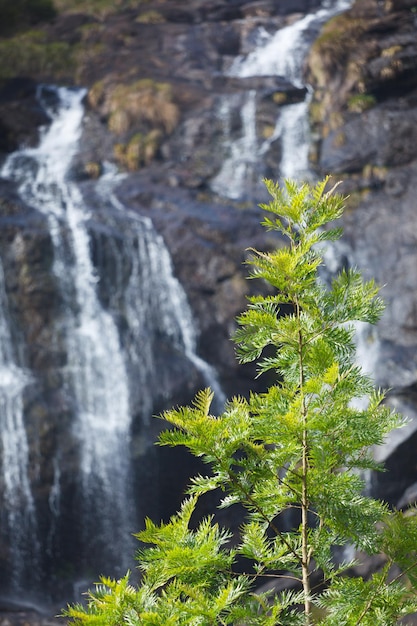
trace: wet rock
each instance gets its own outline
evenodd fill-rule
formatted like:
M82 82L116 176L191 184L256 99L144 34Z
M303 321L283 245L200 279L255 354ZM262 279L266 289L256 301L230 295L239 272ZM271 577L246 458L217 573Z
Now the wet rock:
M410 506L415 506L417 503L417 483L414 483L408 487L401 498L396 504L396 508L401 509L407 508Z
M413 162L417 157L417 132L416 128L417 116L417 107L404 110L397 106L388 107L377 107L347 121L342 127L332 131L322 140L319 165L322 171L341 173L361 172L366 166L386 167L397 167Z
M415 7L415 3L414 0L385 0L384 6L386 11L395 11L405 9L411 9Z
M47 123L48 119L45 113L41 108L36 99L36 93L37 85L32 79L17 78L15 79L5 80L0 82L0 161L3 154L14 151L22 144L32 145L36 144L39 136L38 129L41 125Z
M63 626L68 622L63 618L43 615L35 611L25 610L19 610L17 607L15 610L5 611L7 612L0 611L0 626L58 626L58 624L62 624Z
M310 76L315 87L311 113L318 139L318 175L330 173L343 180L343 185L350 197L343 220L346 257L352 265L360 267L368 278L374 278L381 286L386 310L376 330L360 340L366 365L378 384L390 390L386 403L408 417L408 425L391 434L375 452L376 458L385 463L389 472L373 475L371 484L373 493L393 505L405 506L411 502L417 475L413 459L415 447L417 416L416 376L417 321L417 261L415 233L417 228L413 187L417 175L416 126L417 107L414 65L417 57L416 38L417 24L407 2L367 2L355 2L350 12L329 22L313 50L309 60ZM352 35L340 42L338 62L328 56L340 28Z
M271 96L276 93L281 93L286 94L288 98L288 102L294 102L303 100L306 94L307 89L298 87L294 85L282 77L274 76L235 77L220 75L213 78L213 88L226 92L232 93L241 90L245 91L254 90L258 91L260 97L264 97Z

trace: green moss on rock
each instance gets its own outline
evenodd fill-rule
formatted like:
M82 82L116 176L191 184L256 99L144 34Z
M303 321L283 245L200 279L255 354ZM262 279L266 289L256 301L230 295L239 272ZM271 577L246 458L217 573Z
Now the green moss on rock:
M139 133L135 133L126 144L122 143L115 144L114 149L114 155L119 164L123 167L131 171L137 170L141 167L149 164L157 155L163 136L162 132L156 129L152 129L148 134Z
M117 84L108 90L105 106L109 113L109 128L119 134L134 128L138 123L142 122L152 127L160 129L166 134L171 134L179 122L179 107L173 100L171 86L167 83L158 82L151 79L141 79L129 84Z
M73 52L71 46L64 42L48 42L43 31L29 31L23 34L7 39L0 40L0 79L24 75L34 77L52 76L56 79L72 76L75 66Z
M348 100L348 109L350 112L361 113L373 107L376 103L376 99L373 95L367 94L353 94Z
M346 62L354 44L367 28L366 19L354 18L348 13L344 13L333 18L325 25L320 36L316 40L312 46L310 67L313 72L317 71L317 78L320 78L322 65L327 69L337 70L346 66ZM323 83L323 78L318 83Z
M111 14L116 13L124 9L132 8L136 8L141 5L146 3L150 0L54 0L55 7L60 12L82 12L91 15L100 19L104 18Z
M150 10L142 13L136 18L136 22L145 24L152 23L162 23L166 21L163 15L159 12L154 10Z

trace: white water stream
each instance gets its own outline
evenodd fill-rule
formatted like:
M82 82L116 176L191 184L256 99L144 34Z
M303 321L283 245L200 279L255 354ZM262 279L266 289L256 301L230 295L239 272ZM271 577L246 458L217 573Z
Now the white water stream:
M58 333L66 353L66 363L63 369L65 391L74 415L71 436L77 443L80 501L79 520L86 561L90 549L105 550L104 560L118 564L122 572L129 566L134 547L131 533L137 529L132 490L131 439L132 415L140 413L145 422L153 414L153 390L161 386L155 350L161 337L190 361L216 393L218 406L225 400L213 369L196 354L197 337L192 314L183 289L173 274L171 259L162 239L155 231L150 220L138 216L119 203L112 190L119 178L111 171L97 185L103 202L118 210L129 227L124 229L122 258L127 259L130 271L127 283L119 285L128 328L128 341L123 345L113 314L104 308L99 297L99 277L92 260L92 244L88 228L90 213L76 184L69 179L70 166L77 150L82 127L84 90L41 86L38 97L51 119L51 124L44 129L39 147L22 149L9 156L0 175L15 181L21 198L46 216L53 247L53 270L63 304ZM23 418L22 391L27 381L26 374L14 364L4 285L0 280L0 401L2 433L4 491L17 589L25 564L25 552L30 544L36 550L36 517L28 470L29 448ZM52 461L54 477L49 496L50 514L58 521L61 514L61 457L58 449Z
M281 144L281 158L277 166L275 178L280 179L288 177L299 181L311 178L308 156L309 151L308 94L305 101L280 107L274 132L267 141L259 141L256 132L256 92L251 91L247 95L241 110L241 136L233 141L230 133L231 117L235 108L229 96L225 96L219 105L219 116L223 123L227 156L219 173L212 181L211 187L214 192L233 199L244 197L246 190L252 188L253 178L257 176L256 166L273 141L279 140ZM259 28L258 37L259 45L247 55L236 57L227 74L236 77L277 76L282 77L300 89L305 86L303 80L303 66L306 55L314 38L307 31L317 33L320 27L333 16L349 8L352 0L324 0L320 9L302 18L270 35L263 27Z
M129 468L130 420L127 375L116 326L111 316L102 308L97 295L97 276L90 257L90 245L86 222L89 215L77 186L67 180L68 169L77 150L84 110L82 102L85 94L83 90L61 88L41 90L38 97L53 121L45 131L38 148L20 150L10 156L3 169L2 175L16 181L22 198L47 216L54 249L54 271L66 305L64 333L67 353L66 382L68 394L72 397L75 412L74 435L79 442L81 489L83 494L81 518L94 521L96 534L111 538L110 549L120 550L129 539ZM59 502L59 485L55 483L55 510ZM84 532L89 533L93 528L86 522Z
M174 274L171 257L162 237L157 233L150 219L133 212L120 202L114 192L124 175L116 172L115 168L108 164L107 171L98 182L97 191L104 203L110 203L122 215L131 219L130 230L126 235L125 247L129 250L128 255L132 264L129 280L122 297L129 327L130 341L126 348L129 354L130 362L137 366L138 384L143 391L141 401L143 414L150 416L152 411L151 397L144 392L159 381L154 347L149 339L156 334L167 337L172 346L187 357L200 373L205 384L213 390L215 395L214 406L215 411L221 411L226 400L214 369L197 354L197 341L198 337L193 314L182 286Z
M260 46L245 56L240 56L235 59L229 71L229 75L242 77L259 76L279 76L284 77L297 87L303 87L303 64L311 43L311 37L305 36L308 30L314 28L315 31L333 16L349 8L352 0L324 0L321 7L316 11L307 15L291 24L278 30L274 35L269 35L262 26L259 30L259 36Z
M238 105L240 98L232 95L222 98L218 114L221 120L223 128L223 133L226 139L226 151L228 155L224 161L220 171L211 183L211 190L220 195L225 195L232 199L239 199L242 195L242 190L249 186L253 179L259 157L257 145L256 124L256 93L253 89L247 95L240 113L242 129L241 135L234 141L230 141L231 133L231 119L233 115L233 111Z
M39 573L39 545L35 506L29 478L29 449L23 415L23 392L30 379L27 373L17 365L14 353L8 311L8 304L4 282L3 268L0 264L0 430L2 474L4 485L4 506L1 514L3 522L6 526L9 540L8 548L10 552L9 558L14 564L11 585L12 591L17 591L22 585L27 573L27 564L31 564L31 575L35 580Z

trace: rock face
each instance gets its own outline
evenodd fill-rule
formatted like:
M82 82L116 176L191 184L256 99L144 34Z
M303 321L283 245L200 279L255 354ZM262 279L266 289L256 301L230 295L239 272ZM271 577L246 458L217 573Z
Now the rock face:
M216 368L225 394L245 393L268 382L253 380L253 369L237 365L230 337L250 290L263 288L246 280L244 262L249 245L259 249L281 244L260 228L257 203L266 199L261 177L278 178L286 146L279 125L292 105L305 106L306 87L283 76L230 76L234 60L252 51L277 30L290 25L321 6L319 0L204 2L152 2L98 17L81 13L59 15L42 29L45 50L52 50L56 42L66 46L70 61L65 67L35 63L0 86L0 159L23 145L36 146L40 126L49 121L36 96L37 82L61 81L87 87L82 133L70 174L89 209L88 232L91 259L99 280L97 290L99 301L115 320L132 380L141 380L132 348L136 341L127 301L138 243L132 235L137 220L150 220L170 252L175 275L185 290L196 323L198 355ZM350 197L344 221L345 237L334 255L336 264L356 264L385 287L382 293L388 308L375 334L361 328L359 334L359 356L381 386L391 388L388 401L410 416L411 423L376 452L393 471L371 479L375 494L403 507L415 498L416 469L413 453L417 427L417 318L416 221L414 183L417 176L417 82L415 2L359 0L346 12L333 18L320 33L305 65L306 80L314 89L309 111L312 131L310 148L311 178L332 173ZM54 246L47 218L20 197L11 181L0 182L0 248L16 363L30 373L36 384L26 386L23 402L29 445L29 473L43 538L40 586L70 597L72 586L89 557L79 537L77 469L80 455L71 429L76 409L65 384L69 359L63 338L65 303L53 269ZM144 381L152 393L145 408L140 384L131 385L133 491L143 514L164 518L175 509L191 469L188 457L155 449L152 444L161 425L149 417L175 404L188 402L196 390L207 382L195 363L163 331L145 329L151 340L152 376ZM56 450L62 456L60 483L60 518L52 523L57 481ZM110 161L126 173L116 184L106 185ZM310 42L319 34L320 23L312 22L302 35ZM11 562L4 538L0 545L0 562ZM106 570L105 557L95 560L93 576ZM149 279L149 272L142 267L141 285Z
M0 87L0 103L1 113L0 136L0 153L6 153L11 152L19 147L22 142L29 143L36 143L38 136L38 127L47 122L47 117L39 105L36 99L36 84L33 80L22 78L16 78L8 81Z
M373 477L375 493L392 504L404 506L403 489L415 483L417 478L415 466L406 461L413 453L417 414L415 390L416 380L416 295L417 290L416 245L417 226L413 188L416 175L417 155L415 136L417 109L417 54L416 39L417 23L414 3L408 2L368 2L356 2L351 10L329 22L313 46L309 59L308 74L315 91L310 113L317 138L315 157L319 175L330 172L343 181L342 190L350 194L344 221L345 234L343 255L382 285L386 311L375 333L362 335L361 343L369 367L378 384L391 390L387 401L409 417L410 423L389 440L376 454L386 462L390 472Z

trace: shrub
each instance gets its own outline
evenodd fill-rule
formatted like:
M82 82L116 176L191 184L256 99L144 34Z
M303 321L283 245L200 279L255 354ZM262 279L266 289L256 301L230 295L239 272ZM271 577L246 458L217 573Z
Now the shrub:
M275 381L266 392L230 399L219 417L211 413L212 391L199 391L192 405L165 412L163 418L173 427L160 435L159 445L185 446L211 468L207 474L194 477L181 510L166 523L156 524L148 519L138 538L150 547L141 548L138 558L143 577L137 588L129 584L128 575L118 581L105 578L89 595L87 607L73 606L66 612L74 624L187 626L248 625L393 626L399 618L417 610L417 517L389 511L385 503L363 495L363 472L381 468L373 459L370 449L404 421L383 404L384 396L355 362L353 321L376 323L383 309L374 281L364 282L357 270L344 271L327 287L317 274L323 259L320 246L339 237L341 233L332 223L341 216L343 199L332 191L325 191L326 180L313 187L286 182L284 187L265 181L273 201L262 207L265 211L264 226L285 236L289 245L268 253L252 250L251 277L265 281L275 289L267 296L251 296L247 310L240 315L235 341L240 362L257 361L259 374L274 373ZM198 499L211 490L221 491L221 508L242 504L246 511L239 537L232 542L231 532L220 528L212 515L197 523L193 516ZM384 553L383 566L366 580L348 576L350 563L334 559L333 548L350 546L370 554ZM297 520L290 531L280 522L289 513ZM262 582L281 584L280 590L261 590ZM366 408L354 401L359 398L368 400ZM291 312L283 316L281 308Z
M344 13L333 18L327 22L323 28L321 33L314 43L312 47L314 59L321 58L326 65L335 69L345 67L346 63L346 59L352 50L353 44L358 41L363 33L366 32L367 25L366 20L351 17L349 13Z
M150 24L163 23L166 21L163 15L157 11L151 10L140 14L136 19L136 22L146 24Z
M47 42L44 34L40 31L29 31L9 39L0 40L0 78L9 78L15 76L27 75L36 77L48 75L56 78L72 76L74 68L74 61L70 45L62 42Z
M145 135L138 133L134 134L127 144L117 143L114 147L114 155L119 164L131 171L137 170L144 165L148 165L157 155L162 139L162 135L161 131L154 129Z

